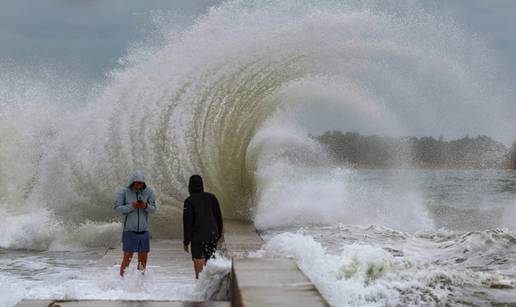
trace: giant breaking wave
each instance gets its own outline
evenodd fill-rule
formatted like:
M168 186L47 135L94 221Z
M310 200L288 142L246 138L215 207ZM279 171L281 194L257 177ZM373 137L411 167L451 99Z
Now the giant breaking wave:
M390 4L388 8L361 1L342 3L334 1L231 1L211 9L192 26L177 32L161 28L162 41L142 45L128 52L104 86L84 96L74 81L43 73L21 72L10 64L2 63L0 125L0 231L5 234L0 241L1 248L57 249L108 244L117 238L120 226L112 209L113 194L135 169L143 169L160 198L161 207L153 222L155 235L179 237L182 202L187 192L187 178L194 173L203 174L209 190L219 195L225 217L253 220L258 227L265 228L291 223L317 223L350 222L361 224L378 223L400 228L409 220L424 227L432 227L415 188L407 187L394 197L377 196L379 203L356 205L368 198L358 195L361 189L348 186L354 171L333 166L323 149L308 136L307 122L318 122L327 127L375 133L461 136L467 133L486 133L507 141L509 131L515 128L507 116L508 105L494 73L495 64L483 42L463 31L449 18L435 16L412 3L401 1ZM333 115L328 121L317 119L314 110L325 110ZM376 205L387 205L380 217ZM333 210L334 206L343 203L345 209Z

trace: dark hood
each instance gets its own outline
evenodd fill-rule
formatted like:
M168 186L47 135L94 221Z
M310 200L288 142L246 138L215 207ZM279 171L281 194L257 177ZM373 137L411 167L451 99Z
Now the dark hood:
M190 178L188 188L189 188L189 192L190 194L203 192L204 190L203 185L203 181L201 176L199 175L192 175Z

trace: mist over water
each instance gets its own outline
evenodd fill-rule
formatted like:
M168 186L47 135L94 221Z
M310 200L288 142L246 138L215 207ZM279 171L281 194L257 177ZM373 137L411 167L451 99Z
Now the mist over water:
M514 109L505 99L510 93L504 86L496 83L496 62L481 40L465 32L451 19L424 10L416 4L401 1L388 7L368 2L243 1L231 1L212 9L183 32L165 35L159 47L141 46L130 51L105 84L91 91L82 89L78 81L21 74L14 68L5 69L0 84L0 123L2 136L0 147L1 230L12 239L0 241L0 247L39 249L116 243L120 226L112 207L113 193L125 183L134 169L143 169L159 198L161 207L152 224L156 236L180 236L182 201L187 195L187 180L192 173L202 173L208 189L220 198L225 218L242 218L252 220L262 229L290 224L322 224L342 222L367 225L378 224L407 230L430 229L436 226L422 200L424 196L410 172L389 176L389 182L401 183L394 189L377 189L375 183L357 183L355 171L332 165L323 149L310 138L304 123L313 109L330 109L343 130L393 135L443 135L453 137L483 133L507 143L512 140L515 123L509 116ZM99 233L108 238L98 244Z

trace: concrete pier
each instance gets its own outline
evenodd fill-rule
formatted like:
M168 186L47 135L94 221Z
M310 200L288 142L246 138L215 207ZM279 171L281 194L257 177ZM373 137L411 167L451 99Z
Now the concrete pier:
M237 221L225 221L224 226L224 246L226 249L229 256L233 258L246 258L252 253L260 250L264 242L262 238L257 233L255 227L248 223Z
M196 301L185 301L178 292L178 300L130 300L126 301L120 300L23 300L15 307L88 307L93 306L122 307L159 307L163 306L182 307L225 307L234 306L238 307L273 306L287 306L306 307L329 306L311 282L298 268L294 261L290 259L266 258L253 258L253 253L260 249L264 242L253 226L245 222L231 221L225 221L224 242L223 246L225 254L232 258L231 284L232 292L232 302ZM149 267L152 271L154 283L159 284L165 284L170 283L184 286L184 292L192 291L195 283L191 256L183 251L181 240L153 240L151 244L151 252L149 256ZM116 270L120 263L122 254L121 247L107 250L106 255L97 261L94 270Z
M242 307L263 306L287 306L306 307L329 306L309 279L300 271L295 263L291 259L253 258L246 259L234 259L232 273L233 281L233 294L232 306Z
M245 223L232 221L227 223L225 236L226 247L233 260L231 277L232 287L232 306L237 307L284 306L309 307L329 306L313 284L299 269L292 259L268 258L249 258L250 254L260 249L264 242L252 225Z

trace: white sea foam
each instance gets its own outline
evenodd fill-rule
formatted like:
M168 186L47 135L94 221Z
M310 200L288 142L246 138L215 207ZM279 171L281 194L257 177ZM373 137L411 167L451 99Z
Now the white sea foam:
M353 172L327 164L327 156L307 135L304 126L316 122L323 127L363 131L369 133L461 136L465 134L485 133L506 141L515 126L509 115L512 107L504 101L508 91L493 78L497 63L482 41L464 31L451 19L428 12L411 2L401 2L394 6L358 1L339 3L332 1L227 1L212 9L187 29L179 33L160 27L164 39L158 46L142 44L130 51L104 85L89 91L77 80L67 80L52 72L32 73L4 63L0 87L0 126L4 137L0 140L2 208L21 220L25 210L48 210L57 225L80 224L87 220L109 224L116 215L112 209L113 195L134 169L144 169L162 202L155 221L155 235L181 232L179 225L182 200L187 196L187 179L193 173L202 173L209 190L219 196L226 217L255 218L261 227L276 226L280 220L322 223L352 219L358 222L408 226L402 221L411 220L413 229L431 227L417 187L400 188L398 195L373 194L369 205L368 189L353 187ZM26 246L31 240L36 248L58 232L43 229L43 234L28 231L20 243L10 242L9 246ZM282 189L298 198L291 202L277 192ZM319 110L326 110L327 118L319 119ZM348 213L335 215L335 208Z
M56 259L50 255L46 257L24 256L20 255L17 260L4 261L1 265L3 270L14 273L0 273L0 282L7 287L7 291L0 291L0 305L5 306L13 306L22 299L86 299L129 300L197 300L207 295L203 290L197 287L193 278L179 281L176 276L156 270L152 265L148 266L144 275L137 271L133 263L127 270L123 279L119 275L119 266L114 266L110 268L89 267L87 259L80 259L85 256L79 252L67 252L68 257L75 257L74 266L70 264L68 259ZM221 280L210 280L211 277L205 277L205 284L214 285L221 282Z
M435 176L425 173L421 181L412 173L366 172L334 166L323 149L308 134L307 125L317 123L319 129L339 129L381 134L459 137L468 134L486 134L508 143L512 138L516 123L511 117L516 111L512 100L505 100L510 91L496 81L496 61L480 39L463 31L453 20L427 11L412 1L396 1L396 5L372 1L248 1L227 1L197 20L193 26L171 36L166 29L159 47L142 45L129 53L103 86L92 91L81 89L81 81L61 79L50 73L22 72L16 67L0 64L0 222L1 248L63 251L110 244L118 239L121 227L111 206L115 191L123 185L134 169L143 169L160 200L159 210L152 222L156 236L180 235L181 208L190 174L201 173L208 189L219 197L225 217L254 219L260 229L298 225L349 223L366 226L376 224L371 231L397 237L410 236L384 226L407 231L429 231L430 235L440 236L433 226L454 228L454 222L440 223L447 217L435 213L427 204L445 199L444 207L468 230L484 217L476 208L467 211L454 209L471 206L476 196L497 195L478 205L487 210L499 203L498 195L504 195L502 211L485 225L513 227L514 197L497 189L475 193L457 205L434 186L424 190L422 182ZM271 254L292 254L334 305L417 303L444 301L452 295L460 296L465 286L505 278L494 271L486 274L438 268L424 261L431 246L415 244L407 251L412 257L398 259L375 246L383 240L361 245L347 244L341 253L330 253L306 236L285 235L269 242L265 249ZM159 291L129 293L111 276L92 274L92 280L82 280L77 271L64 269L39 282L25 276L1 272L1 283L10 285L1 302L13 302L23 295L30 298L58 297L159 298L168 297ZM173 285L171 289L192 289L191 285ZM493 179L514 180L498 173ZM467 187L474 181L464 180L458 186ZM467 220L460 214L465 212L475 217ZM96 283L107 278L108 284Z
M0 232L4 235L0 239L0 247L6 249L21 249L44 250L60 251L81 249L95 247L109 247L114 245L119 239L122 228L120 222L106 223L98 223L87 220L77 225L66 225L59 219L46 209L42 208L24 213L13 213L6 211L0 210L0 214L7 218L0 226Z
M216 259L210 259L200 275L194 291L194 296L201 301L208 300L222 301L229 300L230 296L230 281L229 276L231 269L231 260L228 259L219 252L215 253Z
M269 238L263 248L263 256L284 257L293 257L302 271L310 278L332 306L367 306L404 305L414 306L423 305L455 304L459 302L468 302L476 304L484 304L488 302L496 302L496 294L509 297L509 301L516 298L508 295L511 290L499 293L490 289L502 284L510 288L516 286L516 280L510 275L503 275L495 271L475 271L455 262L447 264L443 260L444 256L456 257L457 253L453 251L443 252L437 248L433 249L430 242L420 241L416 238L408 237L398 243L405 246L398 253L406 250L407 254L395 255L386 247L392 247L392 242L384 240L377 241L375 246L370 245L375 239L367 231L356 236L364 236L360 243L345 243L323 238L319 239L333 248L339 247L336 252L330 252L312 237L301 233L282 233ZM426 245L424 251L428 254L409 253L410 247ZM468 292L481 291L487 293L483 296L468 297ZM488 259L470 259L478 265L485 265ZM477 251L483 253L490 249L485 247ZM335 236L342 236L341 231L331 233ZM351 232L344 232L346 236Z

